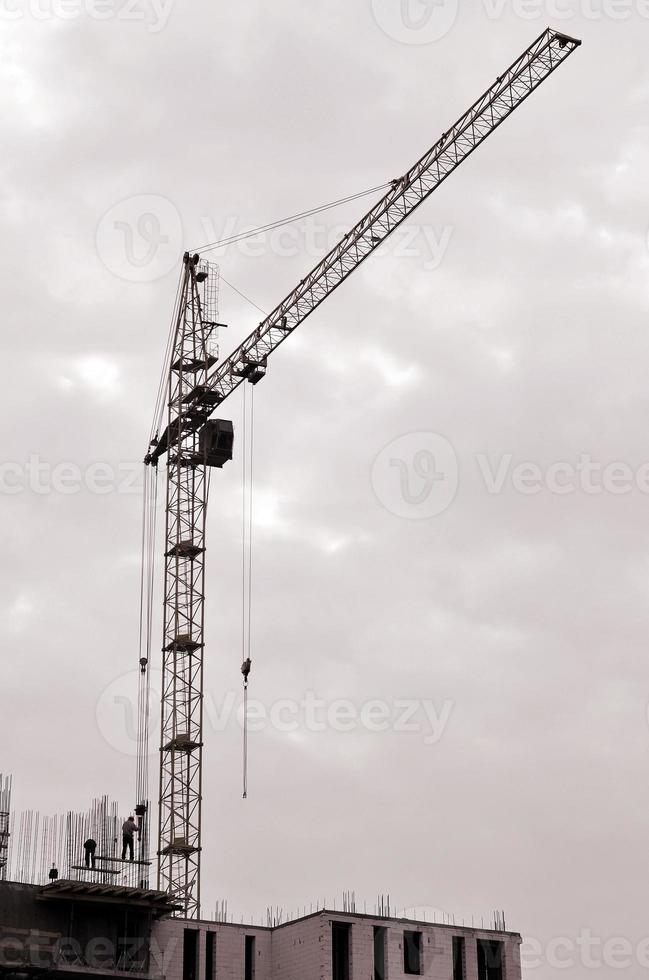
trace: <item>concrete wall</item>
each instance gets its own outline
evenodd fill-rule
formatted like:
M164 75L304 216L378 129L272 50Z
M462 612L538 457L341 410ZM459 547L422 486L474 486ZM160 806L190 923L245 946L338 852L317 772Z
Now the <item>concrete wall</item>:
M126 960L139 963L146 967L149 942L149 919L147 910L130 909L127 915L123 908L92 901L41 898L41 886L3 881L0 885L0 970L12 967L65 969L66 964L81 968L87 967L108 974L115 973L120 967L126 969Z

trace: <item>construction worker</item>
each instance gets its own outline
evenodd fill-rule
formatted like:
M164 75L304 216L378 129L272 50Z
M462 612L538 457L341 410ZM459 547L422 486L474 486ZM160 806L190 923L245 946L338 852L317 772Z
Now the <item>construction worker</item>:
M84 842L85 864L86 868L95 868L95 862L96 840L89 838Z
M139 828L131 814L123 824L122 829L123 839L122 860L126 860L126 854L128 849L130 861L134 861L134 833L139 832Z

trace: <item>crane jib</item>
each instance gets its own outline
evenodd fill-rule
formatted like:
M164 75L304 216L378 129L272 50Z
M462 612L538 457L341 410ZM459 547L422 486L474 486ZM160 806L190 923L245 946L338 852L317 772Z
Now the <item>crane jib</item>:
M305 318L379 246L524 100L580 45L582 41L548 27L508 68L402 177L392 181L390 189L275 309L226 360L212 367L207 382L212 397L211 412L247 378L255 383L265 374L267 358ZM174 439L168 432L147 457L147 462L156 462ZM205 414L205 402L186 411L187 424L205 420L210 413Z

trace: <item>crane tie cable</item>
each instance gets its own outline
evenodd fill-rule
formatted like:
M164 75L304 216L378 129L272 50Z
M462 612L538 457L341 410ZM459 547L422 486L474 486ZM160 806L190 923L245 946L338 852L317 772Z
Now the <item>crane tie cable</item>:
M251 230L227 237L214 242L205 244L198 248L189 250L201 253L236 243L258 235L264 232L271 231L306 217L325 212L338 206L358 200L387 188L391 184L387 182L382 184L311 209L288 216L257 227Z
M165 407L166 395L168 388L169 369L173 346L174 332L180 298L182 283L182 273L177 286L172 315L169 330L162 371L159 381L157 394L150 434L150 442L156 437L161 425Z
M391 184L387 182L382 184L336 200L265 224L239 234L230 236L188 251L202 253L237 243L287 225L300 219L322 213L344 204L353 202L386 189ZM169 371L169 363L172 350L174 331L182 282L182 275L178 283L162 372L160 378L150 435L150 442L155 439L160 428L165 404L165 394ZM223 279L226 284L260 312L267 316L265 311L227 280Z

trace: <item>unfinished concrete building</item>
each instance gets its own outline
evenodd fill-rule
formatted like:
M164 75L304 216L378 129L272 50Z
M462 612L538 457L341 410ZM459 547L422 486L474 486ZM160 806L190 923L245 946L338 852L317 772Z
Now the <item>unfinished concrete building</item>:
M45 886L6 882L0 883L0 975L9 980L56 976L70 980L81 977L139 977L143 980L398 980L415 975L434 980L520 980L520 935L501 929L468 928L395 917L379 916L325 909L273 927L173 918L174 906L169 895L155 890L59 879Z

